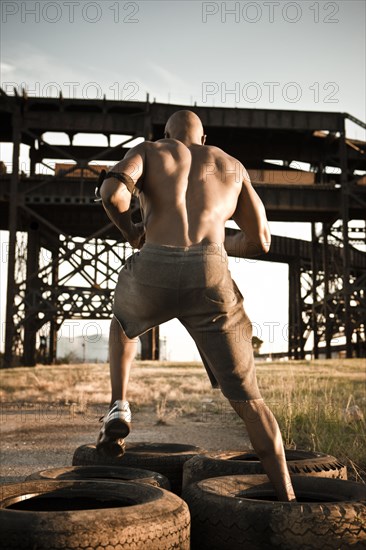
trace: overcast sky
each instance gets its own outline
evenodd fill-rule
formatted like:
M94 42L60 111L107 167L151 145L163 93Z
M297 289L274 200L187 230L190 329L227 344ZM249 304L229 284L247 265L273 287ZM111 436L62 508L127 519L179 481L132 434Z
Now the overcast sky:
M55 95L61 90L65 97L102 97L104 93L108 98L144 100L147 92L158 101L189 105L194 104L216 106L333 111L345 111L365 121L365 1L231 2L170 1L111 1L93 2L75 1L1 1L1 86L10 93L13 87L27 86L29 95ZM287 265L231 260L232 271L246 298L245 303L250 317L260 328L268 349L285 349L286 344L279 331L274 343L269 345L269 330L263 323L279 323L282 329L287 322ZM309 238L309 228L299 224L270 224L273 232ZM353 136L364 139L363 131L352 128ZM2 158L8 154L8 149L2 146ZM172 345L171 357L177 359Z
M30 92L52 93L58 87L67 95L94 97L104 93L111 98L125 97L144 99L148 92L159 101L186 102L264 107L348 111L360 118L365 118L365 1L237 2L156 1L117 2L109 0L100 2L78 1L40 2L26 1L2 1L2 82L27 83Z

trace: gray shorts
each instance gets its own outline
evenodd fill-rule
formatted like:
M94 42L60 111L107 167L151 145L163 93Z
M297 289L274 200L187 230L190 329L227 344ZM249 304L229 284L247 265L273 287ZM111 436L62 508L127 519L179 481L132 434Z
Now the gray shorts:
M257 384L252 344L252 327L250 321L243 308L243 297L232 278L228 269L227 254L223 247L214 244L185 247L160 246L146 243L141 250L128 258L120 273L115 293L113 312L125 333L131 339L139 336L151 328L174 318L180 321L195 341L203 361L213 387L218 387L229 400L242 401L262 398Z

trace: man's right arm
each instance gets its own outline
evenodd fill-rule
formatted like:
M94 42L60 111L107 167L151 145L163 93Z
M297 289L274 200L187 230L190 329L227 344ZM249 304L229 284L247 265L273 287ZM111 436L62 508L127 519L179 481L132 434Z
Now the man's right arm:
M144 238L144 229L143 224L134 224L131 219L130 205L132 196L129 188L136 186L138 180L142 181L145 157L145 151L144 142L129 151L121 161L114 166L113 171L125 178L127 185L118 179L113 177L106 178L103 183L100 189L100 193L104 208L108 216L115 224L121 232L125 239L135 248L139 248Z
M228 236L225 240L225 247L228 254L240 257L246 257L251 258L268 252L271 244L271 237L265 210L264 206L261 200L251 184L249 176L245 168L241 191L238 198L236 209L232 217L242 231L232 236Z

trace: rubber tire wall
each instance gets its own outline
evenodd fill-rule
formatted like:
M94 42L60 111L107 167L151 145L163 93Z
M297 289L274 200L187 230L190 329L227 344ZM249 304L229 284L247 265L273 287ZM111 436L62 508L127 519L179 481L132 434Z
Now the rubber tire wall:
M159 473L141 469L117 466L76 466L70 467L49 469L36 472L27 477L26 480L96 480L101 479L105 480L124 481L130 481L148 484L156 487L160 487L170 491L170 483L167 477Z
M241 548L248 550L271 550L275 549L288 550L359 550L366 548L366 485L352 481L306 476L291 476L298 502L276 502L273 486L265 475L241 475L207 479L190 485L183 492L183 497L189 505L191 516L191 550L235 550Z
M200 480L225 475L265 474L257 455L253 452L233 451L228 451L224 452L210 452L194 457L184 464L183 473L183 488L189 484ZM347 479L347 471L346 466L333 456L317 452L297 450L285 450L286 460L290 475L294 474L334 478Z
M190 517L188 507L182 499L169 491L143 484L126 482L82 481L29 481L24 483L1 486L0 533L0 549L5 550L94 550L170 550L174 548L190 550ZM11 499L37 494L52 498L66 498L69 506L75 497L87 497L101 501L121 499L121 506L99 509L85 509L58 511L36 511L8 509L4 508Z
M95 445L84 445L77 448L73 457L73 465L115 465L138 468L147 469L160 473L168 478L171 484L171 491L179 495L182 488L183 466L185 462L198 454L204 453L204 450L196 446L180 444L171 444L140 442L126 443L126 453L121 457L112 457L96 451Z

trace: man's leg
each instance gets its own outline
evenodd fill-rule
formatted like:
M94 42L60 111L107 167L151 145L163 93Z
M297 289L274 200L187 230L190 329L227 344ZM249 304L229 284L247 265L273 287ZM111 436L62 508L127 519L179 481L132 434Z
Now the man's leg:
M102 425L97 443L97 450L113 456L122 456L125 450L124 438L130 433L131 413L128 401L126 399L129 377L131 366L137 350L137 339L129 339L124 333L116 318L112 318L110 329L109 349L110 357L111 402L109 412L101 419Z
M296 499L289 474L285 456L281 433L277 422L273 414L262 398L243 402L237 401L230 401L231 405L240 417L244 420L252 446L257 454L268 477L274 486L279 501L296 501Z
M111 396L111 407L116 400L126 400L128 382L131 366L137 352L137 338L129 339L122 330L120 325L114 316L111 321L110 330L109 346L110 364Z
M252 343L252 325L243 307L243 297L231 276L225 256L221 251L207 248L207 254L202 257L200 266L187 264L187 271L181 273L181 314L179 319L194 339L214 378L218 383L223 394L228 397L232 406L245 422L252 445L273 485L279 500L287 501L296 500L287 467L280 430L274 416L264 403L257 383ZM197 287L192 289L191 273L199 273L201 278L197 278ZM188 290L183 292L185 282ZM187 279L182 278L185 272Z

